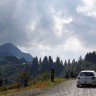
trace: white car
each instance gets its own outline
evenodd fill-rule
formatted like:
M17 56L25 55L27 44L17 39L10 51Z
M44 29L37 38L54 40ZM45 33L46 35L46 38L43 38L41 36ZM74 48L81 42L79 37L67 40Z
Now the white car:
M77 77L77 87L80 87L82 85L91 85L96 86L96 72L91 70L83 70L85 71L81 71Z

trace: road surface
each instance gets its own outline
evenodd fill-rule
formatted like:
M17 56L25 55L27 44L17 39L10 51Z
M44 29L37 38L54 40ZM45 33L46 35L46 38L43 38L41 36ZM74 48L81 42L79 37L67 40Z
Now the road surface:
M8 96L96 96L96 88L91 88L93 87L89 88L91 87L83 88L85 87L81 88L77 88L76 85L76 80L70 80L63 83L59 83L61 84L56 85L53 87L47 90L46 89L42 90L38 90L40 89L36 90L31 89L33 90L27 90L23 92L21 92L5 95Z
M85 87L79 88L77 88L76 85L76 80L73 80L69 81L59 84L56 86L55 86L46 92L39 95L37 96L96 96L96 88L92 88L91 86L91 88L89 87L83 88Z

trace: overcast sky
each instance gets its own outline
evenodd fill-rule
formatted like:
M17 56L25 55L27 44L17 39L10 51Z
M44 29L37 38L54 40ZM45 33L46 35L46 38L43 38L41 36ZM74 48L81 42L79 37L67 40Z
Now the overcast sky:
M33 56L43 57L45 55L54 57L55 59L58 55L62 60L70 58L71 59L73 58L78 59L80 55L84 57L87 52L96 50L96 0L0 0L0 44L9 43L11 43L15 45L23 51L29 53Z

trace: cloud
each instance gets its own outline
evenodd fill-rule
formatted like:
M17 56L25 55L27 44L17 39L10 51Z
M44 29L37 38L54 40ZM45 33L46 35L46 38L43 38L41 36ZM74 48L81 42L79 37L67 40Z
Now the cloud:
M96 1L94 0L88 0L90 1L86 0L83 0L83 6L78 6L77 11L82 13L88 16L91 16L96 17L96 9L95 4L96 6Z
M5 42L10 42L16 45L23 50L29 52L35 56L35 55L40 56L48 55L52 55L53 57L60 56L63 58L68 58L68 55L70 58L81 55L80 53L84 54L87 50L92 49L94 50L96 48L95 44L96 38L95 40L96 34L95 32L96 28L96 9L95 4L96 6L96 1L94 0L67 0L40 0L0 0L0 44L7 43ZM69 54L72 53L72 56Z

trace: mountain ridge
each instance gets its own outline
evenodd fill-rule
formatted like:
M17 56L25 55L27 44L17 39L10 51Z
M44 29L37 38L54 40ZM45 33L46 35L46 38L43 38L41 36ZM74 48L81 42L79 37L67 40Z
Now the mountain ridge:
M10 55L15 56L21 58L23 58L30 62L32 61L33 57L33 56L28 53L23 52L17 47L11 43L7 43L0 45L0 57L4 56L2 57L7 56L12 56Z

